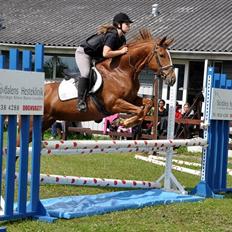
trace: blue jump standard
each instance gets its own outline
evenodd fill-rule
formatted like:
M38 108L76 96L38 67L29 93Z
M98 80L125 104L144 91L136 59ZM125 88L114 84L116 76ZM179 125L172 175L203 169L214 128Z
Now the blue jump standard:
M139 190L123 191L115 192L93 195L73 196L45 199L41 201L47 211L48 215L52 217L69 219L87 216L98 215L111 212L132 209L142 208L148 206L160 205L167 204L185 202L192 202L201 201L205 198L202 197L189 195L184 195L172 192L169 192L158 189L151 189L147 190Z

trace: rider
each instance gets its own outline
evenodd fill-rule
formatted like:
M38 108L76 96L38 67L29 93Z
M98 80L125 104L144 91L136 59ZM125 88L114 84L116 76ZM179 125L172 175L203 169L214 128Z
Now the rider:
M130 24L134 22L129 18L127 14L123 13L119 13L114 16L113 21L113 25L102 25L99 29L98 33L88 38L76 49L75 56L76 63L80 71L81 76L78 82L78 99L79 99L77 107L78 110L84 112L87 110L85 99L88 90L89 80L89 76L91 65L93 59L97 61L103 60L105 58L111 58L125 54L128 50L127 46L119 48L126 43L126 39L124 35L130 30Z

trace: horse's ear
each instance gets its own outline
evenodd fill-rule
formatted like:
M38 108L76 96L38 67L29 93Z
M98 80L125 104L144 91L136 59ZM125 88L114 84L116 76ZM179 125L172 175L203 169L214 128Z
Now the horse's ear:
M161 46L165 48L168 48L174 41L174 39L167 39L166 35L165 37L162 38L159 43L159 46Z
M159 46L164 46L164 44L166 40L167 37L166 36L162 38L159 42Z
M165 45L167 48L171 46L170 45L174 43L174 39L169 39L165 41Z

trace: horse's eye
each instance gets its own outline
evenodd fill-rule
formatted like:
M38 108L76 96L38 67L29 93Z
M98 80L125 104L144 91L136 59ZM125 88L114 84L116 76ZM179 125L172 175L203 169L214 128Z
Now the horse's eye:
M163 58L164 56L164 54L160 54L160 57Z

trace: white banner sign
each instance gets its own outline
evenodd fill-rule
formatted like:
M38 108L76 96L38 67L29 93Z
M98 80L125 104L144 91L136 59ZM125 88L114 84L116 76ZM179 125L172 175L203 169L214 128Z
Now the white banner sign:
M232 90L226 89L221 89L213 88L212 91L212 101L211 106L210 119L217 120L232 120Z
M38 72L34 72L10 70L0 70L0 114L5 115L43 115L44 101L44 73Z

